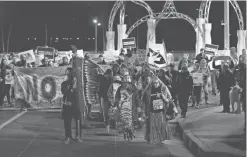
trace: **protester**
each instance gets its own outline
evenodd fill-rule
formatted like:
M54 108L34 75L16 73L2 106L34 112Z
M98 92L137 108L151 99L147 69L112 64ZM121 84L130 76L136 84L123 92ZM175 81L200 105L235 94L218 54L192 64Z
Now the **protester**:
M49 67L49 61L48 57L44 57L42 61L42 65L38 66L41 67Z
M188 54L184 54L182 59L179 63L178 67L178 71L180 71L183 66L191 67L190 66L192 65L192 61L190 60L189 59L189 55Z
M188 105L188 101L193 89L193 81L192 77L189 72L187 66L183 66L185 67L182 67L182 71L179 73L177 85L178 85L178 95L179 103L181 111L181 118L185 118L186 116Z
M108 130L108 126L109 128L108 123L109 117L108 113L110 105L110 104L107 93L112 83L112 78L113 74L111 69L107 69L105 73L103 74L105 75L99 75L99 95L101 99L101 108L103 109L103 113L104 121L106 126L107 132Z
M65 135L65 144L69 144L71 139L72 139L71 126L72 117L73 119L74 117L76 124L76 139L78 142L82 142L81 135L81 115L78 103L78 94L76 91L76 81L72 74L72 68L68 68L67 79L66 81L62 82L61 87L61 91L63 95L63 101L62 112L64 121Z
M106 63L102 54L100 54L99 57L100 61L96 64L106 65Z
M68 58L67 57L63 57L62 59L62 63L58 66L68 66L69 64Z
M153 77L152 80L152 84L151 84L149 89L145 92L145 96L144 96L146 100L147 101L146 106L147 125L145 139L146 139L148 143L155 144L159 144L163 143L167 140L170 140L170 131L168 123L166 120L166 111L169 105L172 100L172 98L168 89L158 78L159 77Z
M175 71L175 65L174 63L170 63L168 70L165 74L169 77L170 77L171 81L171 91L170 91L175 104L177 107L177 81L179 73L176 69Z
M119 58L116 62L121 66L124 62L125 56L123 52L122 51L119 55Z
M229 97L230 87L232 87L234 84L234 78L233 74L230 70L229 65L228 63L224 63L223 67L223 71L220 73L219 78L219 86L218 86L220 93L220 98L221 102L223 105L223 111L221 112L225 112L230 113L230 101Z
M244 63L246 63L246 49L242 49L242 54L239 56L242 57L244 59Z
M4 100L5 96L7 96L8 106L11 106L10 96L10 92L11 84L6 84L5 80L6 78L6 71L7 69L11 69L7 64L8 61L6 56L5 55L2 59L0 66L0 105L2 108L4 104ZM14 75L13 71L12 70L12 75Z
M238 63L238 56L237 51L235 47L231 47L230 50L230 55L232 58L235 65L239 64ZM230 69L232 69L231 67Z
M208 99L208 81L210 73L210 71L206 60L204 59L202 59L200 63L200 65L198 71L198 72L203 74L203 88L204 94L205 104L209 104Z
M71 45L72 54L72 58L71 58L69 63L71 64L69 65L73 65L73 59L78 56L77 49L75 45ZM86 60L87 57L85 56L89 54L86 53L84 57Z
M121 75L120 74L120 68L119 64L115 63L112 65L113 76Z
M131 78L132 81L136 80L135 76L135 72L134 65L133 64L129 62L128 64L127 62L127 67L130 74Z
M212 95L215 95L216 97L217 91L217 84L218 70L213 68L214 67L210 66L210 73L211 83L212 91ZM215 56L214 57L213 55L212 60L214 60Z
M141 98L142 82L141 78L138 80L133 80L132 82L132 86L134 86L134 91L132 95L132 117L133 123L135 128L139 128L141 127L141 123L139 118L142 118L143 117L142 113L144 106L142 105Z
M199 108L201 100L201 98L202 88L203 84L195 84L194 82L193 86L192 101L192 107L196 106L195 107L198 108ZM192 70L191 74L196 73L200 72L199 71L200 64L199 63L195 63L193 67L193 72ZM196 105L195 104L196 102Z
M116 102L119 113L119 117L117 119L117 130L118 132L123 134L125 142L127 142L131 140L135 137L134 132L132 112L132 95L134 92L135 88L131 82L131 77L128 71L127 70L121 74L123 74L123 82L121 86L122 87L119 87L117 92L116 95Z
M114 77L113 75L113 81L111 85L108 90L107 95L110 102L109 113L109 120L108 124L106 128L107 128L108 134L110 131L110 126L115 127L115 118L116 108L115 104L116 100L115 99L116 93L118 89L121 85L122 84L122 80L120 76L119 75L115 75Z
M158 74L158 78L167 86L170 92L171 92L172 88L171 83L171 75L168 75L167 77L166 72L164 69L160 69Z
M202 59L205 59L207 62L208 64L209 60L205 53L203 47L201 50L200 48L200 52L196 57L196 63L200 63Z
M245 115L244 118L245 125L244 130L245 135L246 133L246 63L245 61L247 61L243 59L245 59L243 55L239 57L239 79L238 77L239 84L242 89L241 97L240 100L242 104L242 110L243 110ZM242 59L243 61L241 61Z

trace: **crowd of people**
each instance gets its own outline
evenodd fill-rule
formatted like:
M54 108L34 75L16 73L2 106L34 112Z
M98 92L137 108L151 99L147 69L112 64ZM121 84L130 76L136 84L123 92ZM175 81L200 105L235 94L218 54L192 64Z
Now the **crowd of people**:
M170 139L170 129L167 121L174 118L178 115L178 105L181 110L181 118L186 118L189 100L192 99L192 107L199 108L202 103L202 92L204 96L204 104L210 104L209 99L209 94L216 95L218 90L220 94L220 105L223 105L223 112L230 113L230 103L239 102L236 112L233 105L232 112L240 113L242 109L245 113L246 101L246 50L242 50L242 55L236 57L235 48L231 48L231 55L227 59L223 59L220 64L216 63L218 58L213 56L209 59L203 48L193 62L186 53L177 66L175 63L171 63L166 67L162 69L155 69L147 63L140 64L137 59L134 63L129 63L127 57L131 56L129 51L127 55L121 52L117 61L111 63L107 63L101 54L99 57L101 61L97 64L110 64L111 68L106 70L104 74L98 74L99 89L97 93L99 97L106 129L109 133L111 128L116 128L118 133L123 134L126 142L135 138L135 128L142 123L146 123L145 139L148 143L159 144ZM66 144L70 143L71 135L71 122L73 116L76 121L76 138L81 143L81 119L78 99L76 95L76 81L72 68L68 68L67 80L62 83L63 103L63 114L66 137ZM4 83L6 69L14 66L27 67L25 56L21 56L21 61L12 63L11 66L7 64L7 58L3 57L1 64L1 75L0 79L1 97L1 105L5 96L10 97L8 94L11 86ZM195 84L193 80L193 73L203 73L203 82L199 84ZM70 65L73 61L73 57L70 62L65 57L61 66ZM48 59L45 56L42 67L49 67ZM211 83L212 93L209 93L209 80L211 77ZM76 56L77 48L72 48L73 56ZM89 59L89 55L85 54L84 59ZM207 64L212 60L212 67ZM192 71L188 70L193 67Z
M146 132L146 140L151 143L157 143L169 139L169 129L165 121L172 119L178 115L177 107L181 108L181 118L185 118L187 112L189 99L192 101L192 107L199 108L203 104L210 104L209 98L209 94L216 96L219 91L220 95L220 101L219 105L223 105L223 113L230 113L230 104L232 104L232 112L236 113L245 112L246 76L246 50L242 50L242 55L236 58L236 48L231 48L231 56L225 57L224 56L219 66L217 62L220 57L211 56L209 59L203 48L193 62L186 53L179 63L177 69L175 63L170 63L168 67L158 70L151 67L145 63L140 65L138 62L132 63L125 62L126 56L121 52L119 58L116 62L111 63L112 68L107 70L104 75L99 75L99 94L105 122L108 132L111 126L117 128L120 133L126 134L126 138L134 133L133 125L138 124L141 115L143 114L147 125ZM193 73L202 73L203 77L203 81L199 84L195 84L193 80ZM233 103L238 101L232 97L238 97L240 104L235 111ZM100 56L101 60L98 64L107 64L101 54ZM212 62L212 67L209 66L209 62ZM201 99L204 94L204 100ZM192 71L188 70L192 67ZM242 89L236 91L234 89ZM209 90L210 86L213 89ZM144 114L140 112L145 111Z

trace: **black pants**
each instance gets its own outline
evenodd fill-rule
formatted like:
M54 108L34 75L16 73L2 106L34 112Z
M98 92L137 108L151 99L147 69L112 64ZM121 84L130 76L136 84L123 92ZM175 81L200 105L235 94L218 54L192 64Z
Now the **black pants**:
M177 96L177 92L173 89L169 90L171 91L172 100L173 99L176 106L176 108L178 104L177 101L178 103ZM173 88L174 88L174 87L173 86Z
M223 111L228 112L230 112L230 101L229 94L230 90L226 89L223 90L223 88L220 92L221 103L223 104Z
M188 106L189 94L180 94L179 97L179 105L182 112L182 114L186 114Z
M71 127L71 123L73 118L75 119L76 125L76 137L81 137L82 132L81 129L81 116L80 111L71 107L64 107L63 112L64 125L65 131L65 137L68 138L72 138Z
M193 95L195 98L196 104L197 102L198 106L201 100L202 86L194 86L193 89Z
M11 85L9 84L5 84L1 83L0 86L0 106L3 106L4 102L5 95L6 97L7 95L7 99L9 104L11 103L10 100L10 91Z

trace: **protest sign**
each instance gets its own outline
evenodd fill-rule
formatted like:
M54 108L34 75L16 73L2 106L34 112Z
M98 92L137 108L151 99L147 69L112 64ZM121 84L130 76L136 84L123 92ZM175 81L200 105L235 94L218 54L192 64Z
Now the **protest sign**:
M216 56L230 56L230 50L218 50L215 55Z
M206 55L214 56L217 52L219 47L219 45L207 44L205 44L205 50L204 51Z
M63 96L61 92L61 84L65 79L65 72L67 68L66 65L65 67L61 67L33 68L20 68L16 67L15 70L15 76L14 87L16 100L20 99L23 100L29 104L33 108L60 108L62 103L62 98Z
M192 73L193 82L194 86L198 86L203 84L203 74L201 73Z
M135 39L133 36L132 38L122 39L123 48L131 49L132 48L136 48L136 44Z
M14 84L14 82L13 71L10 69L6 69L5 82L5 84Z
M19 58L21 58L22 55L25 55L26 57L27 63L29 63L36 62L36 58L34 54L33 50L29 50L27 51L18 53Z
M56 48L45 46L38 46L37 49L37 54L44 54L45 57L48 57L49 60L54 60L56 50L54 49Z

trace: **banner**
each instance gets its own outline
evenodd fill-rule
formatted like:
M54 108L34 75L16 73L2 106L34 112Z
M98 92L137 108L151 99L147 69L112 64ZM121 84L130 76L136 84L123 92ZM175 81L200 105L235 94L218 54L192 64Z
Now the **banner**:
M61 92L61 84L66 78L65 74L67 67L65 66L63 67L58 67L36 68L19 68L15 67L15 80L14 82L15 96L17 100L19 99L23 100L29 104L33 108L60 108L62 103L62 98L63 96Z
M131 49L132 48L136 48L136 44L135 39L133 36L132 38L122 39L123 47L124 48Z
M193 82L194 86L199 86L203 84L203 74L201 73L192 73L191 76L192 74Z

